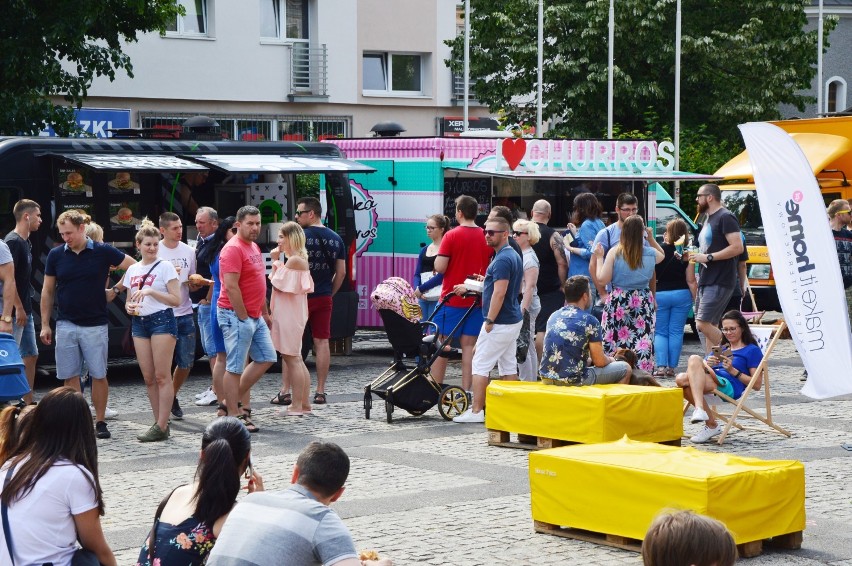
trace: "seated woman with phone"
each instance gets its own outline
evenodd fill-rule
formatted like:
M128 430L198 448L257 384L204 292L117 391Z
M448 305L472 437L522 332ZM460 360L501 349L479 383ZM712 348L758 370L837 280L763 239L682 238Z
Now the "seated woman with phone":
M141 549L136 566L198 566L204 563L215 542L226 519L234 505L241 486L241 475L248 480L246 489L250 493L264 490L261 476L252 468L250 458L251 441L249 432L242 422L233 417L218 417L209 424L203 433L200 458L193 483L177 487L161 502L156 512L152 529Z
M761 362L763 354L752 334L747 322L739 310L731 310L724 314L721 323L723 336L721 345L712 348L706 359L696 355L690 356L687 366L687 371L676 376L676 384L683 388L684 397L695 407L691 420L693 424L701 422L705 423L701 432L691 438L692 443L705 443L722 432L722 426L716 420L712 413L708 414L704 405L704 395L717 389L732 399L737 399L741 396ZM759 390L762 383L762 374L756 378L754 389Z

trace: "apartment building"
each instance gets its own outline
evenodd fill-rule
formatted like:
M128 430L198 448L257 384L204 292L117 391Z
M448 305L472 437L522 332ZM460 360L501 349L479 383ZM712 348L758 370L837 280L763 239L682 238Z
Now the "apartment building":
M295 140L370 136L372 126L381 121L395 121L406 127L406 135L439 136L444 118L463 115L460 78L453 76L445 63L451 53L444 41L457 35L462 5L456 0L181 0L187 15L177 18L165 36L147 34L125 48L133 63L133 79L121 73L113 83L102 77L96 80L89 92L86 107L130 109L133 127L175 128L190 116L205 115L215 118L230 138L237 139ZM473 104L469 116L488 116L487 108Z

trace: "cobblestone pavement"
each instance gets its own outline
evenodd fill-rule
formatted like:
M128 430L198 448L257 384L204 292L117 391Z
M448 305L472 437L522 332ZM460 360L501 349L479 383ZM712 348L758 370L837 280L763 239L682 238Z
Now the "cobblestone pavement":
M333 356L328 389L330 403L306 418L284 418L269 401L277 391L280 374L267 374L254 389L253 416L262 431L253 436L253 464L263 475L267 489L285 489L298 451L312 439L328 439L341 444L353 460L347 491L335 507L352 531L359 549L374 548L401 564L469 565L484 564L641 564L637 553L532 532L526 451L487 446L484 426L446 423L435 408L417 418L397 410L390 425L385 419L383 403L376 403L372 420L364 419L362 388L390 364L391 351L382 332L366 332L356 335L352 356ZM840 443L852 440L852 396L817 403L799 394L802 364L790 340L780 341L770 366L775 420L793 432L792 438L752 432L734 432L722 448L712 443L701 449L774 459L798 459L806 463L807 521L803 548L798 551L769 551L747 564L844 564L852 566L850 483L852 479L851 453L842 449ZM150 425L150 408L135 366L112 367L110 405L121 413L111 422L112 440L99 441L101 481L106 500L105 533L121 564L134 564L159 500L174 487L192 480L200 444L200 431L216 415L213 407L195 407L193 395L207 387L209 372L205 361L201 361L179 395L186 414L185 420L172 422L172 437L164 443L141 444L134 437ZM448 382L459 383L459 365L451 365ZM697 341L687 341L683 354L698 352ZM49 380L38 384L42 393L53 384ZM763 394L755 394L751 404L760 405ZM685 422L686 434L698 427Z

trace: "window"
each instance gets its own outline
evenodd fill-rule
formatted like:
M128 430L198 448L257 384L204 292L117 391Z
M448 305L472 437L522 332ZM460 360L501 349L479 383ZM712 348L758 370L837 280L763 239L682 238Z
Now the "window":
M829 79L826 83L826 112L830 113L843 111L846 107L846 82L843 78L835 76Z
M206 0L179 0L179 4L185 9L185 16L178 16L175 22L167 27L167 31L180 35L207 35L208 31L207 18L207 4Z
M308 40L308 0L260 0L260 37L284 40Z
M380 93L384 92L406 94L423 94L423 56L416 54L377 53L364 53L362 62L363 90L370 93Z

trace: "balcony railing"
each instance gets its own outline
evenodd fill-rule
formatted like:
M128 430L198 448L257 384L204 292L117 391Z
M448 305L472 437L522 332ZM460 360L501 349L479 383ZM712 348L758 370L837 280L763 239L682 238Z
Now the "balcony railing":
M291 96L310 96L327 97L328 78L327 73L327 49L325 44L314 46L304 43L293 43L291 50L290 89Z

